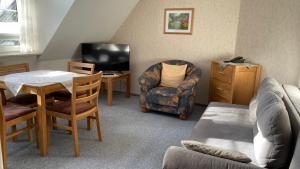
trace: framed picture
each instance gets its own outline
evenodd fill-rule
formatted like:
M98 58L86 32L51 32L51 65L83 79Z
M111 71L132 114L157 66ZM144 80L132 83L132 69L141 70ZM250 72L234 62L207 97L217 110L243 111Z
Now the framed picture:
M193 24L194 8L167 8L166 10L165 8L164 25L164 33L167 34L192 34L193 28Z

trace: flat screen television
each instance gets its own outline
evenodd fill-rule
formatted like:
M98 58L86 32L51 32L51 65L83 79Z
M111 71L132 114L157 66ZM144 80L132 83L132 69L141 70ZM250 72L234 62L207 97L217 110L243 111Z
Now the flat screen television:
M128 44L123 44L101 43L82 43L81 46L82 61L85 63L91 63L95 64L95 70L100 71L129 71L129 66L130 49Z

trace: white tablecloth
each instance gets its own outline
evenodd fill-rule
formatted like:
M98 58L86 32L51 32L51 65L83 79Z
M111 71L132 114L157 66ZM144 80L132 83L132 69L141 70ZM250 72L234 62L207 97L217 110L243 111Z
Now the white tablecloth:
M75 73L62 71L44 70L36 70L38 71L34 71L19 73L11 74L0 77L0 80L4 81L7 88L16 96L24 84L27 85L37 86L39 87L57 83L61 83L65 88L71 92L72 92L72 81L73 77L78 77L85 76L87 75Z

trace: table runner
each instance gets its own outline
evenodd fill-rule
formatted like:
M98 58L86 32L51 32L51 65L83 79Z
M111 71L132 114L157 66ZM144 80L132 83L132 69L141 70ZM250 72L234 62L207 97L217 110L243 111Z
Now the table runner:
M13 93L11 94L17 95L18 93L21 89L24 84L26 85L30 85L39 87L53 84L57 83L61 83L68 91L72 93L72 81L73 77L78 77L85 76L87 75L70 72L63 71L43 70L39 70L35 71L25 72L20 73L16 73L3 76L0 79L3 80L8 89Z

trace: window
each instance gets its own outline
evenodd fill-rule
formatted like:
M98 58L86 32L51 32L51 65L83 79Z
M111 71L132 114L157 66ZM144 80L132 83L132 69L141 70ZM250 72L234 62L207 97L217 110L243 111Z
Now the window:
M18 17L17 3L16 0L0 0L0 53L3 52L10 52L19 51L20 42L19 41L19 36L20 32L19 28Z

